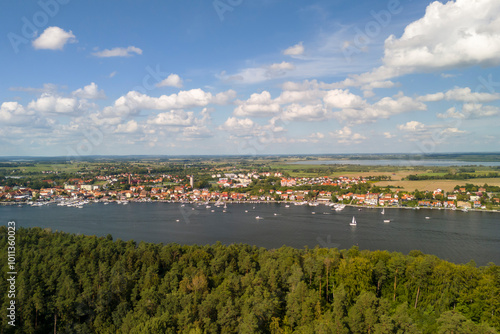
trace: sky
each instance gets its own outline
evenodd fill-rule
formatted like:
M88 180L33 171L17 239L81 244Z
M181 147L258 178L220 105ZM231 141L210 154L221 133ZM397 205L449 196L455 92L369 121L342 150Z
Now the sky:
M69 158L90 155L235 155L362 153L390 153L499 152L500 90L500 2L496 0L421 1L417 0L323 0L276 0L102 1L52 0L24 1L6 0L0 6L0 156L65 156Z

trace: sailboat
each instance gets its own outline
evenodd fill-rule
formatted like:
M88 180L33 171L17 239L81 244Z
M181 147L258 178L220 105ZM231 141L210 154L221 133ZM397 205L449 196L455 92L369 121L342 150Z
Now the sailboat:
M383 216L385 213L385 209L384 207L381 213Z
M356 226L357 224L357 223L354 216L353 216L352 220L350 224L352 226Z

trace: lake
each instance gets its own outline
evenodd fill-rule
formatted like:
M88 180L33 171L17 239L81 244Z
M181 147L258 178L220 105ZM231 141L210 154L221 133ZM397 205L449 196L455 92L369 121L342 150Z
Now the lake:
M310 160L294 162L288 164L317 165L330 165L339 164L356 165L379 166L480 166L480 165L489 167L500 166L500 162L474 162L454 160L424 160L402 159L382 159L378 160Z
M297 206L274 203L262 204L229 204L225 213L220 208L176 203L131 203L127 205L92 203L80 209L53 205L38 207L0 206L0 215L5 225L10 219L16 222L17 227L39 227L79 234L104 236L109 233L116 239L163 243L196 244L212 244L220 240L223 244L244 243L269 248L278 248L284 245L299 248L320 246L347 249L356 244L362 249L398 251L406 254L411 250L416 249L456 263L465 263L473 260L480 265L486 265L489 261L500 265L500 213L484 212L470 212L430 209L385 209L385 215L380 214L381 209L347 207L338 213L327 206ZM354 227L348 225L355 215L358 225ZM256 219L257 215L264 219ZM384 223L387 218L390 222Z

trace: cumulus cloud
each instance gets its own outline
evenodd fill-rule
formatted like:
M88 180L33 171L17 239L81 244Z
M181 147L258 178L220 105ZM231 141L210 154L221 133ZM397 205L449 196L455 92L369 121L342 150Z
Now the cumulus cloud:
M45 93L40 97L36 100L34 100L28 104L28 108L44 113L55 113L64 114L71 113L77 110L79 104L76 98L71 98L56 96Z
M194 125L195 119L193 112L186 112L182 110L170 110L172 111L160 113L153 118L148 121L149 124L164 126L182 126L180 127L190 126Z
M416 121L409 121L409 122L397 126L398 129L402 131L409 132L420 132L426 130L426 126L420 122Z
M448 91L444 95L447 100L452 100L464 102L489 102L497 100L500 100L500 94L496 93L492 94L488 93L472 92L469 87L461 88L457 87L453 89Z
M183 82L179 75L175 74L170 74L168 77L157 84L156 87L164 87L166 86L180 88L183 86Z
M441 113L437 114L437 117L447 119L445 118L466 119L472 119L495 116L500 114L500 108L496 106L484 106L481 104L470 103L466 103L462 106L462 110L457 110L457 107L452 107L447 110L446 113Z
M26 116L30 116L34 115L34 111L27 110L20 104L17 102L3 102L0 106L0 122L3 124L11 124L9 125L19 124L27 121Z
M248 100L244 101L237 101L240 105L234 109L233 115L243 117L253 116L260 117L264 117L277 115L281 110L280 104L271 99L271 95L268 91L264 91L261 93L256 93L252 94Z
M126 123L118 125L115 131L115 133L136 133L139 128L138 124L135 120L131 120Z
M339 144L358 144L362 142L366 139L366 137L358 133L353 133L352 129L349 127L345 126L344 128L329 133L331 137L336 138Z
M443 100L445 98L445 94L441 92L437 92L439 93L428 94L423 96L418 97L419 102L420 101L429 102L434 102Z
M310 89L308 90L284 90L276 100L277 103L284 104L300 102L321 102L321 100L328 92L322 90L316 89Z
M376 121L378 119L386 119L393 115L413 111L422 111L427 110L427 106L423 103L406 96L399 96L395 98L389 97L385 97L371 105L367 105L357 109L353 108L346 108L334 113L334 117L341 121L345 121L351 123L363 123Z
M103 90L99 90L97 85L93 81L92 83L79 89L75 90L72 94L77 97L79 98L88 99L102 99L106 97Z
M456 87L444 93L440 92L432 94L429 94L419 97L418 100L427 102L432 101L439 101L444 99L448 100L464 102L489 102L497 100L500 100L500 93L492 93L472 92L469 87L460 88L462 87Z
M415 142L416 141L426 142L430 140L435 144L440 144L449 143L445 138L465 135L467 131L460 130L455 127L450 127L444 124L426 125L420 122L416 121L410 121L406 123L398 125L397 127L402 133L403 131L403 136L406 140Z
M301 55L304 53L305 49L303 45L303 42L299 42L299 43L284 50L283 53L285 55L296 56Z
M229 89L229 90L222 92L216 94L214 98L213 96L212 103L216 104L223 105L230 103L230 101L235 99L237 95L236 91Z
M72 31L67 32L60 28L55 26L46 28L44 32L37 38L32 42L33 47L36 49L62 50L66 43L72 43L76 42L75 34L73 35Z
M472 1L468 0L457 0L444 3L436 1L428 5L425 15L420 19L409 24L400 38L392 35L385 39L383 65L370 72L359 75L354 75L345 81L345 85L361 85L374 81L379 81L410 73L437 71L478 65L483 66L495 66L500 64L500 2L493 0Z
M97 57L107 58L108 57L129 57L134 55L135 54L141 55L143 51L141 49L134 46L130 46L126 48L121 47L117 47L112 49L106 49L101 51L97 51L91 54Z
M112 106L104 107L103 114L108 117L123 116L136 114L142 110L159 110L180 109L192 107L204 107L211 103L220 104L224 104L236 94L231 90L220 93L215 96L208 92L206 92L201 89L193 89L186 91L180 91L179 93L170 95L163 95L159 97L152 97L136 91L131 91L117 99Z
M258 125L248 118L243 119L234 117L229 117L218 129L226 131L234 135L232 136L242 137L254 135L255 129L257 131Z
M365 102L360 96L350 93L348 89L344 90L340 89L336 89L334 90L330 90L326 95L323 100L328 107L335 108L343 109L350 108L359 108L366 104Z
M213 132L207 127L205 126L201 126L196 125L188 127L187 127L183 129L182 135L184 138L190 140L190 139L203 138L208 138L213 136Z
M295 103L286 107L281 115L281 118L286 121L323 121L333 116L322 104L312 105L300 105Z
M427 7L424 17L407 26L402 37L398 39L394 36L390 36L385 43L385 51L384 61L387 65L397 67L408 67L421 70L438 69L476 65L488 65L499 64L500 40L500 3L495 0L472 1L466 0L459 0L443 3L435 1Z

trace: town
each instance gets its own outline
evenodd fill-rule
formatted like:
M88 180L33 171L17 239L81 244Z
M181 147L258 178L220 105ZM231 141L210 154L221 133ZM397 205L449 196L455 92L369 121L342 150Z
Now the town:
M261 172L254 170L224 171L224 168L192 168L188 170L192 174L180 173L176 174L158 173L149 168L139 174L122 171L116 174L111 173L79 172L74 173L71 178L61 178L58 171L44 170L39 173L44 178L34 182L20 176L8 176L0 179L0 204L29 204L37 206L55 203L79 207L83 204L91 202L114 202L126 205L129 201L140 202L151 201L170 202L285 202L297 205L342 204L347 205L391 207L460 209L464 211L474 209L495 211L500 208L500 187L487 185L479 186L468 183L456 186L452 192L439 189L431 191L407 191L391 187L377 187L377 181L386 180L386 176L291 177L288 172L272 171ZM30 187L30 182L38 185Z

